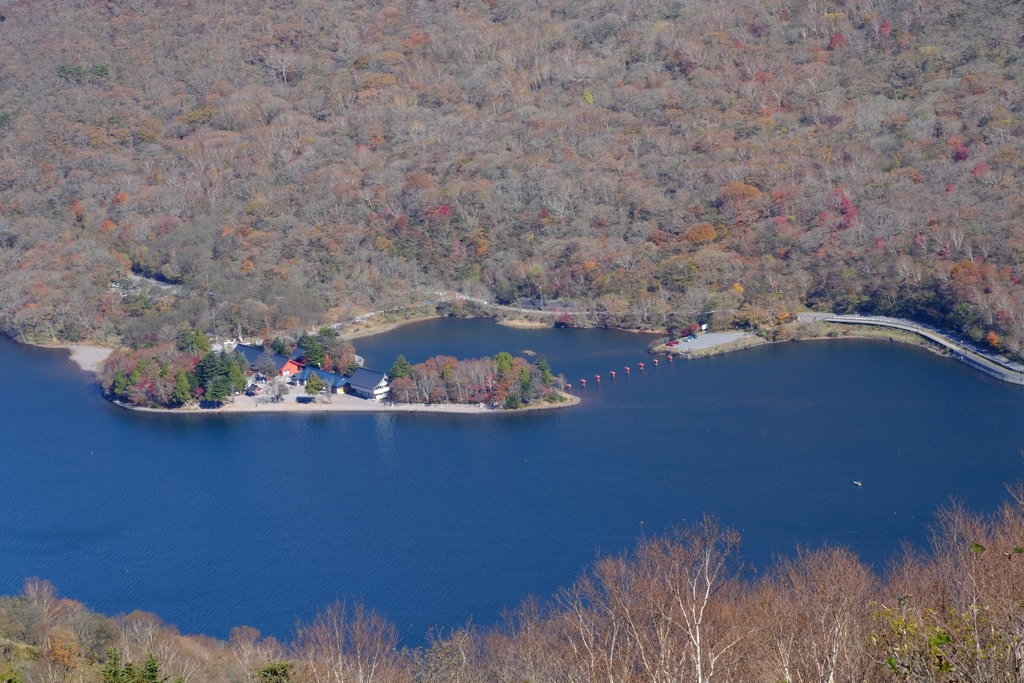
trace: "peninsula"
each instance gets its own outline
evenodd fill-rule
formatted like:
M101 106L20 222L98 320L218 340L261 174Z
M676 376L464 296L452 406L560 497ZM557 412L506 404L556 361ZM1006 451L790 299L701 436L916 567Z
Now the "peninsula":
M554 374L544 356L531 361L502 351L493 357L463 360L440 355L413 366L400 354L387 372L366 368L352 345L329 325L293 340L283 337L247 344L234 340L215 346L199 328L181 333L174 344L165 343L142 349L114 351L99 367L98 377L105 396L119 405L132 408L181 412L311 411L328 412L363 411L411 411L477 413L570 406L579 402L564 391L565 379ZM92 364L100 358L101 351L76 351L83 364Z

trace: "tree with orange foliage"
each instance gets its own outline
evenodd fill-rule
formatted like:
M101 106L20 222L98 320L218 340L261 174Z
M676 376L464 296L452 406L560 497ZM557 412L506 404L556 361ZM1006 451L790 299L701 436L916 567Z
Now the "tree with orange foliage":
M712 224L705 222L701 222L695 224L689 228L686 234L686 238L692 243L699 245L714 241L717 237L717 232Z

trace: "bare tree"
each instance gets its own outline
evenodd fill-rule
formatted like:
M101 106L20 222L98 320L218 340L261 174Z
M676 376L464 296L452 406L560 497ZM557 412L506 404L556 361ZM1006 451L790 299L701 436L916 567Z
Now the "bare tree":
M378 614L357 604L350 612L344 603L335 603L320 612L311 624L299 626L296 641L296 647L307 675L314 683L372 683L404 680L404 675L399 666L396 647L398 639L395 627Z

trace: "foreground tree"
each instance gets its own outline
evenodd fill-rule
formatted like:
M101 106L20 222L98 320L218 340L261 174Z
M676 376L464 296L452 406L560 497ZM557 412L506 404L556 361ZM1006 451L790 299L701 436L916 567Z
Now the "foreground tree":
M412 366L403 354L399 354L393 363L388 373L389 378L394 379L400 379L409 377L412 373Z
M846 549L799 550L759 575L743 573L737 557L737 535L709 518L659 537L641 540L633 552L601 558L576 582L548 603L529 599L495 629L464 628L429 634L423 648L399 648L395 626L365 607L334 604L298 626L294 641L284 645L248 627L233 629L229 641L183 635L154 616L137 612L110 620L58 595L51 584L29 579L20 595L0 598L0 675L12 680L150 683L171 677L214 683L261 681L431 683L519 683L523 681L635 683L678 681L788 681L792 683L922 681L937 683L1020 683L1024 649L1024 488L1013 487L1010 500L992 517L975 516L955 505L940 512L931 553L905 552L881 579Z
M326 385L322 379L317 374L311 374L306 381L305 389L305 393L310 396L315 397L323 391Z
M279 402L283 400L284 396L288 395L290 391L290 387L284 379L280 377L274 377L270 382L268 387L271 398L275 402Z
M361 683L396 682L409 680L403 673L397 649L398 637L396 629L378 614L358 604L350 610L344 603L335 603L319 613L312 623L300 626L297 633L296 646L304 674L312 681L357 681Z
M195 388L187 373L183 371L179 371L176 375L172 398L175 403L180 406L193 401L195 397L194 392Z
M195 374L198 385L203 389L203 396L204 400L216 403L222 403L245 389L245 378L244 374L245 362L243 357L239 354L210 351L196 366Z
M750 604L757 614L752 620L762 625L747 650L754 653L751 660L759 663L757 674L767 680L804 681L843 681L866 680L876 665L862 646L871 638L873 609L867 596L876 595L880 586L876 576L847 549L825 548L817 551L799 550L794 557L782 559L770 574L757 585Z
M137 665L130 661L122 661L122 657L120 652L117 648L107 651L107 660L100 672L101 680L105 683L167 683L171 678L162 675L160 663L153 653L149 653L141 666ZM174 683L184 683L184 678L180 677L175 679Z

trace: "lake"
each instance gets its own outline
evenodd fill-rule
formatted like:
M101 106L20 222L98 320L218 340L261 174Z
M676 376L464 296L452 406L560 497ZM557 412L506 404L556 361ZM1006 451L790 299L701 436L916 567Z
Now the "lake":
M232 626L249 625L282 638L334 599L360 600L395 621L405 642L420 643L428 628L498 623L501 611L532 594L545 599L577 578L598 554L628 551L640 536L658 534L710 512L743 534L743 558L760 568L799 545L845 544L880 569L904 541L925 547L934 511L955 496L977 511L993 511L1005 498L1004 484L1024 478L1023 387L1008 385L918 348L855 340L778 344L704 360L654 364L645 352L648 336L597 330L515 330L483 320L444 320L418 323L355 342L368 367L386 370L399 352L415 363L437 353L469 358L528 349L545 356L585 399L579 408L495 416L406 414L260 415L169 415L132 413L105 402L90 377L76 370L63 352L20 346L0 337L0 372L12 382L0 396L0 483L5 498L0 518L0 594L17 593L28 575L49 579L64 594L106 614L148 610L188 632L225 637Z

